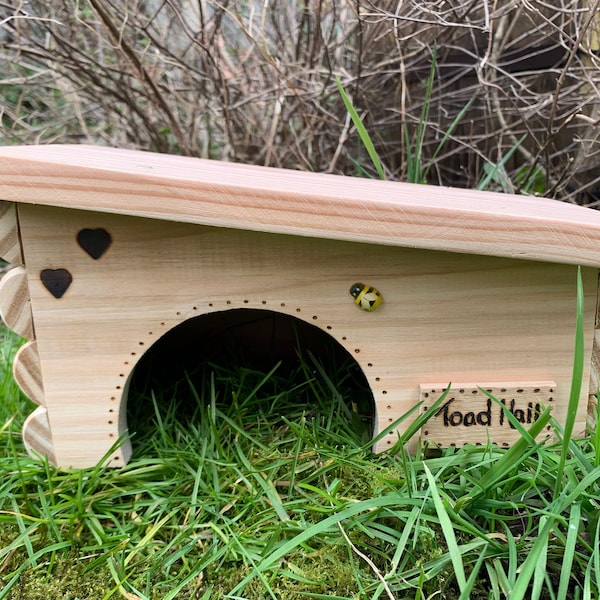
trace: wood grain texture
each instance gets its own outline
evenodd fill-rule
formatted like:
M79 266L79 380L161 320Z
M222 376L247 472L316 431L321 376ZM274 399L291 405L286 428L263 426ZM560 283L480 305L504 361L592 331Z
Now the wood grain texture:
M11 202L0 201L0 257L9 263L22 266L23 262L18 230L15 204Z
M512 424L506 413L507 409L525 429L529 429L546 407L554 408L554 398L557 392L556 382L552 381L518 382L505 382L451 383L450 389L441 406L423 428L421 439L443 447L460 446L467 444L486 445L489 440L501 447L509 447L521 437L519 430ZM420 384L420 401L424 403L421 410L426 411L446 390L448 383ZM551 425L537 437L541 439L552 434ZM491 396L504 405L505 409L489 397Z
M593 266L600 267L600 212L556 201L469 190L377 181L155 154L136 151L86 146L0 147L0 198L21 203L31 203L259 231L341 240Z
M127 429L128 388L139 360L176 327L188 328L199 347L210 347L211 340L197 324L248 309L276 313L316 327L341 346L358 365L367 380L376 407L375 430L382 431L419 402L420 385L430 382L556 382L555 417L564 421L571 378L575 319L576 266L265 233L139 218L115 214L20 204L18 210L46 402L52 430L55 459L60 466L88 467L99 461ZM598 269L584 267L586 382L589 378L596 306ZM384 297L381 307L373 312L360 311L348 291L358 281L376 287ZM111 243L97 260L76 242L79 231L103 229L110 234ZM68 269L73 282L59 299L44 286L39 275L45 268ZM111 465L123 465L132 452L128 441L111 455ZM584 429L588 389L583 389L576 427ZM391 447L407 421L380 441L377 450Z
M33 456L40 455L47 458L51 464L57 464L53 443L51 431L46 408L42 407L38 407L26 420L23 426L23 440L29 454Z
M12 269L5 274L0 282L0 315L7 327L22 337L30 340L34 338L34 332L29 293L27 281L27 274L24 268L19 266Z
M36 341L30 341L23 345L16 354L13 363L13 375L20 388L27 397L36 404L43 406L45 405L43 386L43 381L37 345Z

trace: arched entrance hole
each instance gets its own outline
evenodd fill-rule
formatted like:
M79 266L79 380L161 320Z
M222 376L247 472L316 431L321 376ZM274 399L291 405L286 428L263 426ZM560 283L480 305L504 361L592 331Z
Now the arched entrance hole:
M146 351L129 377L126 398L128 427L132 440L134 454L138 454L148 441L164 434L164 428L182 429L188 427L201 437L212 433L203 430L203 421L219 412L224 416L221 423L229 423L230 432L218 431L225 438L233 438L243 430L263 431L267 438L280 427L304 419L318 419L336 435L344 432L357 442L367 442L373 435L376 411L372 393L364 373L354 358L338 341L325 331L296 317L264 309L239 308L215 312L188 319L165 334ZM177 431L165 433L177 437Z

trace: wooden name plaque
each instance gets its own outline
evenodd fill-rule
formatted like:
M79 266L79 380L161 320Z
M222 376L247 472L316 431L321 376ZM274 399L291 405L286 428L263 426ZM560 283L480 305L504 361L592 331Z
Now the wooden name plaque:
M547 406L553 407L556 383L552 381L539 382L501 383L479 385L471 384L451 384L449 392L440 406L423 429L422 438L443 446L458 446L466 444L484 445L491 440L500 446L507 447L516 441L521 435L516 424L511 420L509 413L524 429L529 429ZM427 410L429 405L446 391L447 384L426 384L420 386L420 398L423 403L423 411ZM547 425L547 431L541 433L539 438L550 432L551 427Z

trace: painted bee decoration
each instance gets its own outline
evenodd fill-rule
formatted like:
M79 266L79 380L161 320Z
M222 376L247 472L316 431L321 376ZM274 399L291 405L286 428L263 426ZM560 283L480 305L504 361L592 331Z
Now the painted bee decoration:
M360 283L356 283L351 286L349 293L354 299L355 304L361 309L367 311L374 311L381 305L382 299L381 293L373 287Z

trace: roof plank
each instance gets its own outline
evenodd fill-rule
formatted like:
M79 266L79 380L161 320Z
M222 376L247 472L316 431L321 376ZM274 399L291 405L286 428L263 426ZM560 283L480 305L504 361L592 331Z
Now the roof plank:
M600 267L600 212L553 200L472 190L363 179L328 174L312 173L113 148L79 145L0 147L0 199L5 200L257 231L388 245L497 256Z

